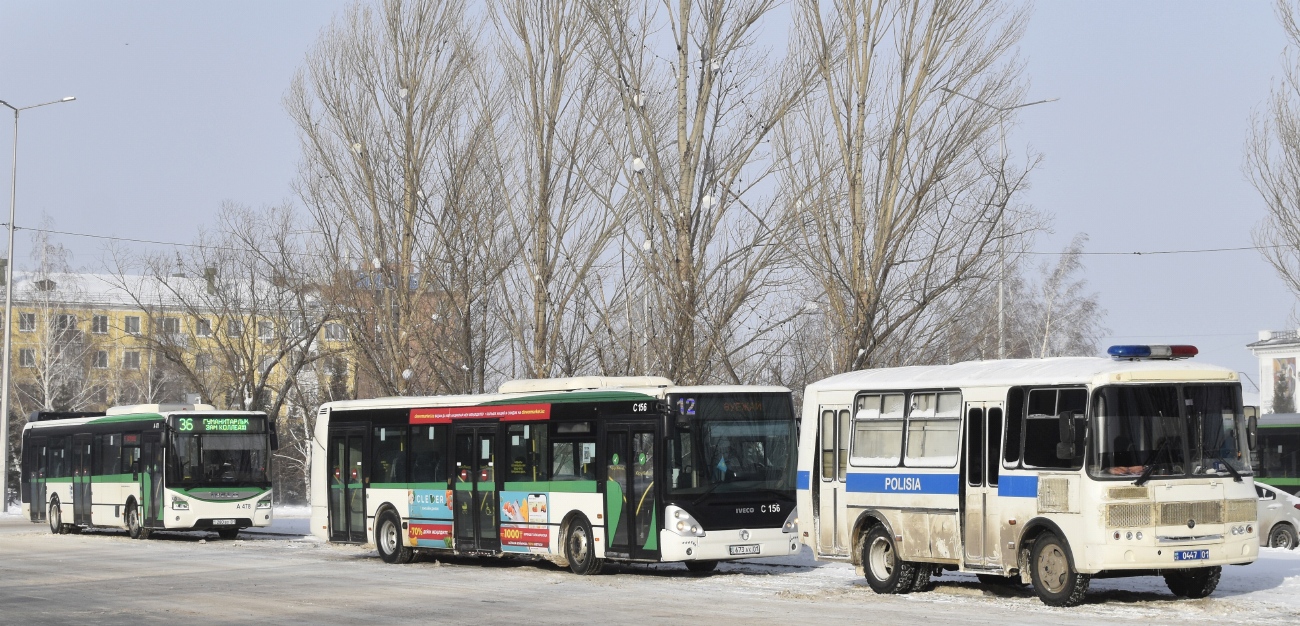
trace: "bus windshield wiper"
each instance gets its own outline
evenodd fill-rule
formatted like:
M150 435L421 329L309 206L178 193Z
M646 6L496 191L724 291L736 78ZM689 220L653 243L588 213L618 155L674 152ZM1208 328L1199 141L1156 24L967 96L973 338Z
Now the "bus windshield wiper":
M1162 453L1165 452L1172 438L1165 437L1157 449L1150 463L1145 466L1143 471L1135 481L1133 486L1140 486L1149 480Z
M1240 473L1229 463L1221 456L1212 457L1224 465L1232 476L1235 482L1243 482L1243 479Z

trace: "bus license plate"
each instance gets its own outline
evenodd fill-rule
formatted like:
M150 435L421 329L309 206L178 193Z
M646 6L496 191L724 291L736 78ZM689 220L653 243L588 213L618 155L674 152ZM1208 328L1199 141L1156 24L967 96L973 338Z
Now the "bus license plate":
M1175 561L1205 560L1209 558L1209 549L1203 550L1195 550L1175 551L1174 555Z
M760 545L756 544L751 544L747 545L729 545L729 551L730 555L756 555L760 553Z
M233 525L236 523L234 519L214 519L212 522L213 525Z

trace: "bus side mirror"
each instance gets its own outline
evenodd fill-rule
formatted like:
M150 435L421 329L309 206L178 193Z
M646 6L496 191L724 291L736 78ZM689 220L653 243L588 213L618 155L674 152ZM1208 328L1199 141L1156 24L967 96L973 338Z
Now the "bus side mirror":
M1258 418L1255 414L1248 417L1247 428L1247 451L1254 451L1257 449L1258 441Z
M1059 434L1059 441L1057 445L1056 455L1058 459L1065 460L1073 459L1076 455L1075 436L1074 412L1070 411L1064 411L1058 416Z
M271 450L279 450L278 434L275 432L271 432L269 442Z
M140 459L136 459L131 462L132 480L138 480L139 468Z

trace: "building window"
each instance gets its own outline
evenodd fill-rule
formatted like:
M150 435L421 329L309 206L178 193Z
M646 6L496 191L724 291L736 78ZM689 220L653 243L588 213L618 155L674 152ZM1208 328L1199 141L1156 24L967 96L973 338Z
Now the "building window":
M108 334L108 315L94 315L92 318L92 333L97 334Z
M136 335L140 335L141 319L139 316L126 316L124 319L124 331L129 334Z
M258 333L258 339L267 340L274 338L274 324L270 321L259 321L257 325Z
M132 370L140 370L140 359L141 353L138 351L126 351L123 356L123 369Z
M108 351L104 350L99 350L93 355L92 362L92 367L99 369L106 369L108 366Z
M212 330L211 321L206 318L197 318L195 324L195 332L198 337L212 337Z
M180 320L176 317L163 317L161 320L161 328L163 333L167 335L180 335Z
M346 332L342 323L331 322L326 324L324 330L325 340L341 341L346 339Z
M77 325L77 319L75 315L69 314L59 314L54 317L55 329L61 331L74 330Z
M204 353L196 356L195 365L196 372L208 372L212 367L213 363L213 359L212 355Z
M34 313L19 313L19 328L20 332L31 332L35 330L36 322L36 317Z
M35 367L35 360L34 349L28 348L19 349L19 357L18 359L20 367L31 368Z
M264 373L269 373L275 365L277 361L276 357L272 356L264 356L260 361L259 370Z
M227 320L225 323L227 337L240 337L243 333L243 323L239 320Z

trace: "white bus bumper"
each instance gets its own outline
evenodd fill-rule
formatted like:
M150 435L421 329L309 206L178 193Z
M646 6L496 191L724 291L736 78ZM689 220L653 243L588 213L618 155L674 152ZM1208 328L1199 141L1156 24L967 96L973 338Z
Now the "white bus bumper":
M706 531L705 537L684 537L667 530L660 530L661 557L663 561L720 560L782 556L796 554L801 547L796 533L783 533L780 528L770 529Z

